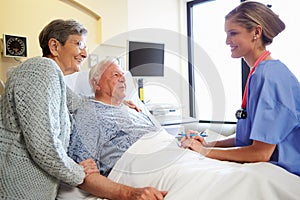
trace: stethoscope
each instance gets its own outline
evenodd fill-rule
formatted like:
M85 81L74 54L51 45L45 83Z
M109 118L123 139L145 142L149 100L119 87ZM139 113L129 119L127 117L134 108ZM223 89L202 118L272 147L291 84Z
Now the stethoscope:
M246 119L247 117L247 113L246 108L247 100L248 86L248 82L250 77L254 72L257 67L261 61L265 59L266 57L270 55L270 53L269 51L265 51L256 61L251 69L247 79L246 85L244 91L242 102L241 109L238 109L235 114L236 118L239 119Z

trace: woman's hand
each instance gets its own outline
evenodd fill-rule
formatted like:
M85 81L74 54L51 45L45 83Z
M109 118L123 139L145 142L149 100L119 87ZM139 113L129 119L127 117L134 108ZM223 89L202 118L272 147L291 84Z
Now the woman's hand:
M97 167L96 163L93 159L89 158L89 159L84 160L79 163L79 165L80 165L84 167L84 171L86 175L86 177L91 174L94 173L99 173L99 171Z
M130 100L125 100L122 102L130 108L134 109L138 112L139 112L143 111L138 107Z
M199 135L201 134L200 133L196 131L190 130L188 132L187 130L186 136L181 139L182 142L189 139L194 139L198 141L204 146L206 145L206 143L203 137ZM193 135L195 136L192 136Z
M206 148L205 147L206 143L204 139L204 138L199 135L200 133L196 131L189 130L186 134L186 136L181 139L181 147L190 149L199 153L203 155L206 155L208 153ZM191 134L195 134L197 136L191 136Z

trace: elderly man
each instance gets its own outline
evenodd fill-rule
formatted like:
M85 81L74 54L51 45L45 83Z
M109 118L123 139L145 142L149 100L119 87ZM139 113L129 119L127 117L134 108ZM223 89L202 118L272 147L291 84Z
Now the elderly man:
M128 103L124 103L126 88L124 73L118 65L112 59L108 59L101 62L90 70L89 79L91 85L94 91L95 97L85 101L74 111L73 115L75 127L71 137L70 145L67 154L77 162L90 158L94 159L101 174L107 176L117 161L129 147L145 134L158 131L160 128L144 113L131 108ZM66 192L65 185L58 195L63 199L71 193L69 188ZM83 198L89 194L76 190L78 197ZM74 188L72 194L74 197ZM166 191L161 193L165 195Z

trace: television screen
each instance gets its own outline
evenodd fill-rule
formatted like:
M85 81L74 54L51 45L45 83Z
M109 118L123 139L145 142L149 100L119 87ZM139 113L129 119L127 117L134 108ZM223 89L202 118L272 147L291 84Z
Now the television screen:
M128 44L128 66L130 73L131 71L132 76L164 76L164 44L160 43L139 42L135 41L129 41Z

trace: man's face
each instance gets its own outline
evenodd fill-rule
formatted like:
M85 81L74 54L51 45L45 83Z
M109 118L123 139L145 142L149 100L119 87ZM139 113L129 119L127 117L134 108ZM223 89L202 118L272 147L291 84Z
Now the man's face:
M125 80L124 73L119 66L113 63L111 65L107 67L107 68L103 73L99 81L98 85L100 86L102 94L109 96L117 100L121 101L125 98L126 86Z

